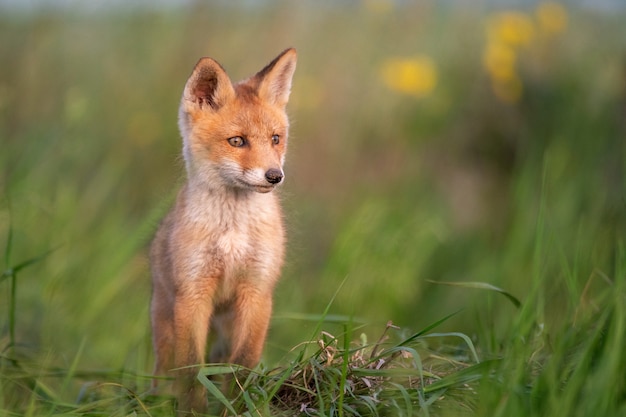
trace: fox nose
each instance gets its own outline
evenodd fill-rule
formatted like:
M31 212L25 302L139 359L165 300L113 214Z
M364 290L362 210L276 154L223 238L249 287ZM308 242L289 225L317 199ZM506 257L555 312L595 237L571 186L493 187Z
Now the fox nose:
M271 168L273 169L269 169L265 174L265 177L268 182L272 184L276 184L280 183L284 176L282 171L279 169Z

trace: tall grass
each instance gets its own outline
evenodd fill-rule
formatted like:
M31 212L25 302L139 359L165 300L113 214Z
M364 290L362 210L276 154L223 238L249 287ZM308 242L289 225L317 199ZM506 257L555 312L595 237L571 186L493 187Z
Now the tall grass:
M183 83L199 56L210 55L223 64L234 79L247 76L288 45L298 47L299 59L290 108L292 122L286 186L281 190L289 227L289 261L276 294L275 315L262 366L238 380L243 389L232 402L220 401L217 380L203 377L232 371L229 367L198 368L216 409L251 415L476 415L617 416L626 414L625 316L626 146L623 14L566 8L567 28L561 33L543 34L536 5L498 10L425 2L417 4L300 2L247 5L201 4L165 10L120 9L90 13L60 9L23 14L3 10L0 14L0 237L5 243L0 289L0 410L6 415L173 415L173 399L148 392L152 357L148 328L149 279L145 247L183 176L175 114ZM488 57L501 24L513 31L532 31L509 51L515 66L497 80ZM407 82L387 84L388 68L406 72ZM414 81L411 74L428 74L431 84Z

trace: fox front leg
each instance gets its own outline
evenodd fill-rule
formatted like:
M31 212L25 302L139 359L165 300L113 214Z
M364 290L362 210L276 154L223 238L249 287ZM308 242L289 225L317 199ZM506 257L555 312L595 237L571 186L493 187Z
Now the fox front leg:
M198 365L203 364L208 331L208 325L212 311L212 305L205 300L201 300L196 297L188 297L182 296L177 298L174 309L174 327L175 341L174 364L176 371L175 389L177 394L179 410L185 412L195 411L204 412L207 408L207 396L204 388L197 379Z
M260 360L270 321L272 310L272 296L271 291L261 291L257 289L242 286L238 291L236 300L232 306L232 324L229 344L230 348L228 362L251 368L255 367Z

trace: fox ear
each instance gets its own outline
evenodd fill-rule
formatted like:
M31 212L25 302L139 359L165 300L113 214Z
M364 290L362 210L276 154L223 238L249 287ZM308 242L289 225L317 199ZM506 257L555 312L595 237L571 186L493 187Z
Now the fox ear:
M182 107L187 111L191 111L208 107L215 111L222 107L225 103L234 98L235 94L232 83L225 71L218 62L210 58L204 57L198 62L195 67L185 86L182 103Z
M284 51L264 68L254 76L259 81L258 90L258 94L260 98L279 107L283 107L287 104L292 84L292 79L296 66L296 51L293 47Z

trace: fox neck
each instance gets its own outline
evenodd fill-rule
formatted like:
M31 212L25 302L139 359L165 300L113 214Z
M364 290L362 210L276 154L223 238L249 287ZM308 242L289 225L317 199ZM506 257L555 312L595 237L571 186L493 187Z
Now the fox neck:
M188 176L186 188L188 199L193 200L197 199L206 201L211 200L218 200L241 203L247 200L255 200L260 199L273 198L274 194L273 190L266 193L259 193L252 189L242 187L235 184L227 183L216 168L212 170L206 169L202 172L193 171L188 171Z
M188 181L182 191L183 205L187 218L191 223L207 225L217 225L225 230L235 230L245 226L252 219L259 219L274 216L272 212L281 210L277 206L276 194L272 191L267 193L259 193L252 190L237 187L227 186L221 183L213 184L207 184L207 182Z

